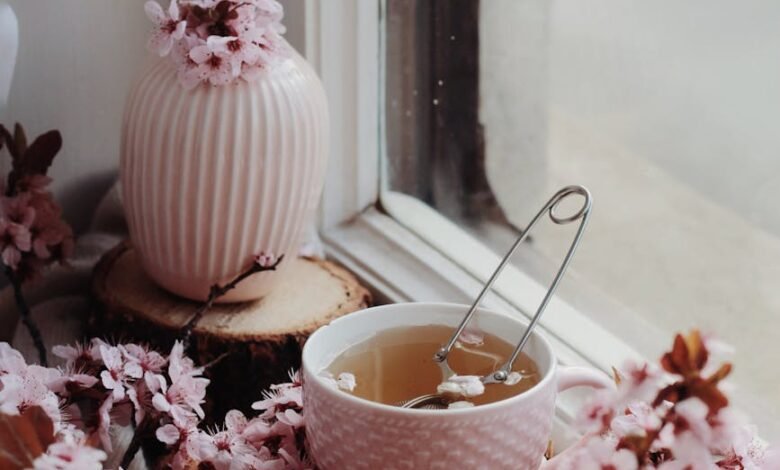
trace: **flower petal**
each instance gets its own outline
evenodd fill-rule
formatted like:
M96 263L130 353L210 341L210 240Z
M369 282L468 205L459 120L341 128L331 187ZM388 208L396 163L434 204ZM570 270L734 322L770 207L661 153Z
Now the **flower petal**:
M203 45L201 46L196 46L190 50L189 56L194 62L198 64L202 64L211 58L212 54L211 48L207 45Z
M166 16L161 6L157 2L153 0L149 0L144 4L144 9L149 19L153 22L158 25L162 25L166 20ZM172 0L172 4L176 4L176 0Z
M181 432L177 427L172 424L166 424L156 430L155 434L158 440L170 446L176 444L179 440L181 436Z

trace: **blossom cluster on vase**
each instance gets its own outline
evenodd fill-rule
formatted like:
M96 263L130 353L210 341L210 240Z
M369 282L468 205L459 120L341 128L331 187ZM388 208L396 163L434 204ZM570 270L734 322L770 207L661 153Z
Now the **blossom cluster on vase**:
M285 32L282 24L283 8L276 0L172 0L167 11L156 1L150 0L145 5L146 14L155 26L148 43L148 48L162 56L170 55L178 70L178 79L185 88L193 88L199 84L224 85L233 83L240 79L252 81L290 55L290 49L280 35Z
M627 363L616 375L617 389L598 391L581 411L578 424L586 436L580 443L554 459L554 469L608 469L617 470L658 469L670 470L727 469L733 470L780 469L780 452L758 437L753 427L746 424L745 417L731 406L720 385L732 369L730 364L715 365L712 357L728 351L721 343L693 331L687 336L677 335L672 350L662 357L660 368L650 364Z
M64 262L73 250L73 234L71 228L62 218L62 212L48 188L51 179L45 175L55 156L61 148L62 142L59 132L51 131L40 136L28 146L23 128L17 123L13 134L0 124L0 149L6 146L12 160L12 169L3 183L0 199L0 260L19 282L37 277L45 266L55 261Z

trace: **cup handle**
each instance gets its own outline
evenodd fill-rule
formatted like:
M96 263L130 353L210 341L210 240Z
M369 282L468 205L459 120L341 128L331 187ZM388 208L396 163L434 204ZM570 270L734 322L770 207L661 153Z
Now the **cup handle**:
M572 366L563 366L559 368L557 376L557 383L558 393L574 387L582 386L586 386L598 389L602 389L607 388L614 389L616 386L613 380L606 374L598 370L586 367Z

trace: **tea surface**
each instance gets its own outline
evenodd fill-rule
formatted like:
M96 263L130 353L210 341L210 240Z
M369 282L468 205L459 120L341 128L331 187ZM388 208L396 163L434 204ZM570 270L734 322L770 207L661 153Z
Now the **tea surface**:
M440 325L427 325L389 329L351 347L335 359L326 370L335 375L345 372L354 374L357 384L352 394L372 401L394 405L421 395L435 393L438 385L442 382L442 374L438 363L433 360L434 353L447 342L453 331L451 327ZM459 375L473 375L484 376L496 370L508 360L515 347L493 335L482 333L482 344L468 344L458 341L450 353L448 361L452 369ZM477 405L499 401L524 392L540 381L537 365L523 352L515 362L513 369L524 377L515 385L498 384L485 386L485 394L465 399Z

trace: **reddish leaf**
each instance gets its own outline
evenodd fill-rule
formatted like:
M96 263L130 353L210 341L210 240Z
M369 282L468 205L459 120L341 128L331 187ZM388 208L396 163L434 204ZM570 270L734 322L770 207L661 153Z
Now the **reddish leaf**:
M27 138L23 128L19 123L15 123L14 134L15 148L17 157L25 154L27 150Z
M685 384L682 382L676 382L676 383L669 385L661 390L659 392L652 404L653 407L656 407L667 401L672 403L676 403L686 398L687 398L687 392L685 388Z
M690 334L684 337L678 334L675 338L672 350L664 355L661 359L661 365L668 372L686 377L697 376L706 364L708 359L708 352L705 347L700 334L697 330L693 330Z
M39 174L46 174L54 158L62 146L62 138L59 131L52 130L36 138L27 150L19 166L20 175Z
M618 388L620 386L623 380L623 378L619 371L613 365L612 369L613 375L613 379L615 383Z
M0 468L10 470L30 468L33 462L54 440L54 430L52 421L40 407L31 407L19 416L13 416L0 413Z
M728 376L732 370L732 365L729 363L724 363L719 369L708 378L708 381L714 384L717 384Z
M691 382L689 386L689 392L690 396L694 396L699 398L708 406L711 416L716 415L720 410L728 405L728 399L718 388L716 384L704 379L699 379Z
M231 8L232 4L229 0L221 0L214 9L217 16L215 17L218 19L226 18L225 17L229 12Z
M12 158L16 158L15 152L16 152L15 146L13 140L13 138L9 131L0 123L0 149L3 149L3 144L7 145L10 155L11 153Z
M674 374L683 375L687 372L688 356L687 347L682 335L678 334L675 338L672 351L666 353L661 359L661 366L667 371Z
M685 342L687 347L689 359L689 366L692 370L699 371L706 365L708 358L708 352L704 344L699 331L697 330L692 330L685 338Z

